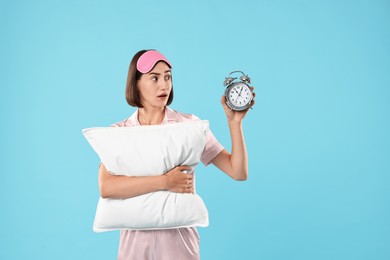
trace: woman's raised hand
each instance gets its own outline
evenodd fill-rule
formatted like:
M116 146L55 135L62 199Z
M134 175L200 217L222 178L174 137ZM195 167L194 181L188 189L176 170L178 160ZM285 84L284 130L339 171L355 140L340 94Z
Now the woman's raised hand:
M249 109L249 108L243 111L235 111L229 108L226 103L226 97L223 95L221 98L221 103L223 107L227 118L230 123L232 121L240 123L242 121ZM253 107L255 103L255 100L253 99L250 107ZM257 93L253 93L253 97L255 98L256 94ZM252 86L251 88L253 92L254 91L254 87Z
M185 166L178 166L163 175L166 176L167 180L166 185L166 190L178 193L192 193L194 192L193 181L193 173L184 173L186 172L190 172L192 171L191 167Z

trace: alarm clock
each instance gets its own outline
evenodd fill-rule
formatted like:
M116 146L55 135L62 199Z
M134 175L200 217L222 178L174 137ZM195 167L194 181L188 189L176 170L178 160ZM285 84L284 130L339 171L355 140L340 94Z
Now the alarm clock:
M229 108L236 111L241 111L245 110L250 107L254 96L252 90L249 85L251 81L248 75L246 75L241 71L232 71L225 79L223 84L226 88L224 94L226 98L226 103ZM237 80L237 77L234 78L230 76L235 73L240 73L243 75L239 77L239 80Z

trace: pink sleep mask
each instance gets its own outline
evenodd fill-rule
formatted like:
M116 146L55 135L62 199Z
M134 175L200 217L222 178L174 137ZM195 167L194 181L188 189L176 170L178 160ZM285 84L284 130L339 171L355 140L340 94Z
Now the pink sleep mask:
M155 50L149 50L140 56L137 62L137 70L143 74L147 73L151 71L158 61L162 61L166 62L169 66L170 67L172 67L170 63L163 54Z

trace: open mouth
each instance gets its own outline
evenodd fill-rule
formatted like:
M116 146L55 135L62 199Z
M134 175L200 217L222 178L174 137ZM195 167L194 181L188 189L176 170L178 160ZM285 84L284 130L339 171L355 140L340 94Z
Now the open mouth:
M160 95L157 97L163 98L169 96L165 93Z

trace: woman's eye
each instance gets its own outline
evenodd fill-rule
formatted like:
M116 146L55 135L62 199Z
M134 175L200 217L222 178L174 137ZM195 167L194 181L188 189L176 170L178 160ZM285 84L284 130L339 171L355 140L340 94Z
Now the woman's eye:
M154 81L157 81L157 77L155 76L154 75L151 79Z
M165 78L167 79L165 80L170 80L171 78L170 74L169 76L168 74Z

